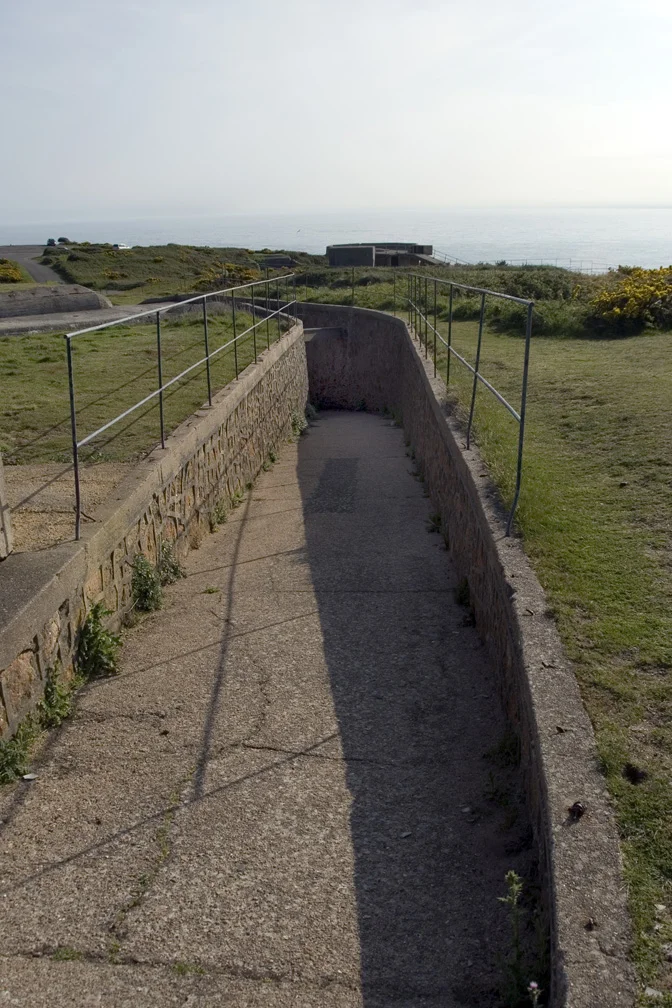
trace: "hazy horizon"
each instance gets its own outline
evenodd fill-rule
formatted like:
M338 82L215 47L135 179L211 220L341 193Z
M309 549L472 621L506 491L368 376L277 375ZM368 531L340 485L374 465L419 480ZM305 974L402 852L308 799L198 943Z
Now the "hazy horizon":
M562 8L535 0L513 0L504 8L494 0L478 0L467 8L453 0L344 0L338 6L324 0L289 0L281 6L261 0L252 8L216 0L195 0L188 9L177 0L120 0L102 7L82 0L63 0L56 8L45 0L4 8L1 39L5 105L0 220L5 224L173 216L463 209L660 208L672 205L672 137L660 126L668 119L672 10L664 0L569 0Z

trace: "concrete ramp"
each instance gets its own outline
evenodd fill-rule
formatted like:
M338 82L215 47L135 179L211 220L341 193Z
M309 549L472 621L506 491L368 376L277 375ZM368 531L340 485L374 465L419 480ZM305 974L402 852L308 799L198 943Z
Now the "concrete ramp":
M268 470L222 529L187 557L188 577L168 589L166 607L127 634L121 676L92 685L82 695L77 713L50 742L34 780L5 798L2 808L2 982L8 1005L269 1006L276 1008L499 1007L501 960L509 951L509 921L500 901L509 868L530 877L530 833L517 799L515 772L493 756L506 732L492 673L466 607L455 602L455 580L442 538L433 532L431 509L398 429L388 419L363 413L327 412Z

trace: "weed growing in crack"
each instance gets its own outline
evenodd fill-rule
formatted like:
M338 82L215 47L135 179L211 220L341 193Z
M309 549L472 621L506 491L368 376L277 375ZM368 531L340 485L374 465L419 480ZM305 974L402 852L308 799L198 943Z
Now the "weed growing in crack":
M163 601L159 574L152 566L143 554L137 554L132 565L132 587L133 607L136 611L148 612L160 609Z
M470 590L467 578L465 577L460 580L455 589L455 600L457 604L468 608L470 605Z
M274 449L270 449L268 455L268 459L271 464L274 464L277 460L278 456L276 451Z
M184 975L195 974L202 975L206 972L202 967L197 964L190 963L182 961L176 961L171 966L172 970L179 975L184 976Z
M32 749L41 732L57 727L72 713L72 701L74 693L85 680L80 676L75 676L68 684L60 679L60 663L47 673L43 696L33 712L21 722L12 738L0 743L0 784L9 783L24 775L27 771Z
M174 583L181 578L186 578L186 572L175 556L173 543L163 542L161 548L158 569L159 578L161 586Z
M58 946L50 957L54 961L77 961L83 959L83 953L69 946Z
M430 533L441 533L441 513L434 513L429 516L427 523L427 531Z
M513 767L517 767L520 763L520 741L518 735L510 729L507 729L502 736L496 745L485 753L485 757L493 762L497 765L504 768Z
M520 1003L521 996L525 989L525 970L521 934L523 919L523 913L520 903L523 887L523 881L514 870L510 870L505 877L507 888L507 894L497 899L508 908L511 928L511 950L505 965L504 988L502 992L506 1005L512 1008Z
M534 981L531 981L527 987L527 991L532 1008L537 1008L542 991L538 984Z
M237 508L244 502L245 496L243 489L237 489L233 495L231 499L231 508L233 509Z
M317 418L318 411L316 407L308 401L305 408L305 418L308 424L313 423Z
M295 440L308 428L308 421L305 415L294 410L291 415L291 429L292 439Z
M0 784L10 783L20 777L27 772L27 766L31 748L38 734L38 730L34 720L29 717L20 724L13 737L0 743Z
M47 673L43 697L37 708L37 717L41 728L48 730L59 726L72 712L72 704L75 691L85 682L82 676L75 676L70 682L64 682L60 675L60 665L58 664Z
M78 674L85 680L113 675L118 672L117 656L121 643L120 637L112 633L105 628L102 621L105 616L111 615L111 611L106 609L103 602L97 602L91 608L81 629L75 662Z
M223 524L227 521L229 508L227 501L223 498L216 502L210 514L210 528L213 533L219 525Z
M547 964L545 941L537 934L538 943L537 956L532 969L523 948L522 939L522 932L527 923L528 913L521 904L525 883L513 869L506 873L507 894L497 899L508 908L511 930L511 947L507 958L503 964L503 982L501 992L503 1003L506 1008L522 1008L531 1004L535 1008L540 1005L542 990L537 981L529 980L529 974L533 969L540 978L546 974ZM532 922L538 927L539 918Z

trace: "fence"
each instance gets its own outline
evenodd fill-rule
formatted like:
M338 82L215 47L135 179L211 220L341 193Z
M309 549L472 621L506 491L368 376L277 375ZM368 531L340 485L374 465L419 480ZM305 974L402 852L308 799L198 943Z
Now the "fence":
M232 347L236 379L240 373L238 352L241 341L252 334L254 361L257 362L257 330L265 323L266 345L270 346L271 338L270 331L271 319L277 318L277 337L281 332L281 318L296 301L296 275L292 273L271 279L257 281L199 295L169 305L139 313L111 322L70 332L65 335L66 341L75 496L75 539L80 540L82 511L80 469L80 450L99 436L149 402L158 399L160 445L165 449L164 393L198 368L205 366L208 405L212 405L211 361L222 352ZM131 322L146 322L153 318L156 326L156 362L157 388L83 438L78 437L77 423L75 372L72 343L77 336L127 325ZM204 356L164 383L163 375L162 334L161 318L173 311L184 311L185 306L202 304L203 343ZM233 338L213 350L209 349L208 302L213 301L227 305L230 301ZM237 308L251 311L253 323L241 332L237 332ZM258 288L262 288L262 297L257 299ZM260 312L263 316L257 322L257 316Z
M470 447L478 384L480 383L504 406L517 422L519 427L514 495L506 526L506 536L510 535L513 520L520 496L527 396L530 348L534 302L498 292L413 273L407 275L408 286L405 300L408 304L408 324L424 346L426 359L430 342L433 346L433 367L435 377L437 373L437 339L446 349L446 385L450 386L451 358L455 358L472 373L473 379L467 429L467 448ZM526 306L525 341L520 408L516 409L480 371L485 315L486 297L499 298ZM477 343L474 364L470 364L452 345L454 299L455 289L480 296ZM447 341L438 333L438 311L437 296L439 284L449 288L448 300ZM396 310L396 281L394 294ZM428 336L431 329L433 340ZM432 314L434 323L429 322Z

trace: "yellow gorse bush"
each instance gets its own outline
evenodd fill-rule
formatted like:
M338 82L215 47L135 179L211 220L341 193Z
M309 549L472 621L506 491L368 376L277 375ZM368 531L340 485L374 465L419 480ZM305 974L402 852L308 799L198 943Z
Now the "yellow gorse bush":
M591 300L590 306L594 315L607 321L624 324L667 325L672 323L672 266L653 269L633 268L625 278L614 286L604 289Z
M24 278L20 269L9 260L5 259L0 259L0 283L8 283L21 282Z

